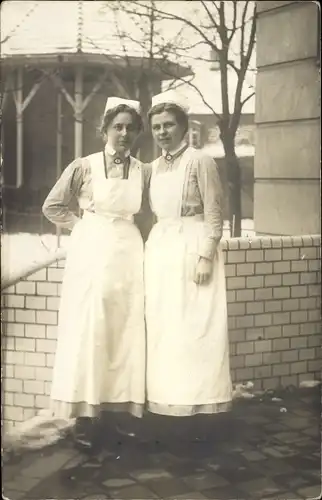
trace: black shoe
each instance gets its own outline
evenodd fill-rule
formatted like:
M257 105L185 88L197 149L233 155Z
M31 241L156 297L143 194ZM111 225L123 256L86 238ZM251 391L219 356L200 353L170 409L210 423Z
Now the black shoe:
M91 453L99 451L101 442L100 441L97 422L93 419L88 417L81 417L77 418L74 433L74 442L76 447L82 451Z

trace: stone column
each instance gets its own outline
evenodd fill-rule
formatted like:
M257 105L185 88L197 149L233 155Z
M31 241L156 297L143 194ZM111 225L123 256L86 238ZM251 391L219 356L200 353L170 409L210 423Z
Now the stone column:
M285 235L315 234L320 232L320 129L319 33L319 6L313 1L294 2L290 1L258 1L257 48L257 64L256 111L255 115L256 131L254 206L254 220L256 234Z

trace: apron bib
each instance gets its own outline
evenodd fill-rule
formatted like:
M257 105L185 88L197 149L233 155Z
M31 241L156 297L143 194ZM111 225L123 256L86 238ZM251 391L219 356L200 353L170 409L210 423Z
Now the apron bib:
M95 416L102 410L126 410L138 416L142 415L145 396L145 338L143 270L143 242L139 231L133 223L133 215L140 210L142 193L142 174L139 165L132 158L129 179L105 178L102 154L98 153L88 157L91 167L92 184L95 213L85 211L83 217L72 230L64 275L59 315L58 340L51 397L55 414L67 418L78 416Z
M229 409L231 398L231 383L229 365L229 352L227 322L226 288L223 256L220 247L216 252L211 282L206 285L196 285L193 281L194 271L199 258L198 251L205 234L203 215L198 215L191 217L181 217L183 191L186 174L193 150L189 147L182 156L180 164L174 172L158 173L158 160L153 164L150 190L151 206L159 220L151 232L146 246L145 263L147 344L147 389L148 409L155 413L183 416L199 413L215 413Z

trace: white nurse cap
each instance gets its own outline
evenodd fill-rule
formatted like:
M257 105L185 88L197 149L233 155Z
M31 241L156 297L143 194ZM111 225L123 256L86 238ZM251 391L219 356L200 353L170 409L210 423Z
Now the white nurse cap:
M152 104L151 109L156 106L160 104L173 104L181 108L185 113L189 113L189 105L187 99L176 91L174 90L169 90L156 95L152 98Z
M109 97L107 100L104 112L104 116L108 110L113 109L120 105L126 105L131 108L135 110L139 115L140 111L140 102L138 101L125 99L117 97Z

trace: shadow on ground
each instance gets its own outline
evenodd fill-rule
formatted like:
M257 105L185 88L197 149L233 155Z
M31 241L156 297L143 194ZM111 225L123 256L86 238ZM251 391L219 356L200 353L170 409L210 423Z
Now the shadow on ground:
M286 391L246 400L237 400L230 415L219 415L209 421L208 435L193 426L182 425L168 418L149 415L142 421L136 438L125 438L112 432L108 426L102 436L103 450L94 457L86 456L74 449L72 441L67 439L42 451L25 453L3 466L3 495L11 500L78 499L95 500L118 499L157 499L200 500L205 499L232 500L262 500L266 499L287 500L318 498L321 490L320 388Z

